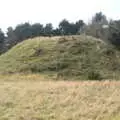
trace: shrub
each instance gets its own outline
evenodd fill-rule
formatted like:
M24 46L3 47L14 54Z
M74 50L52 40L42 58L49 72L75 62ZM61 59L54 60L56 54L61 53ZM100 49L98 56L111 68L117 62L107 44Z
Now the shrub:
M87 79L90 80L102 80L103 79L100 73L96 71L92 71L94 70L90 71L87 73Z

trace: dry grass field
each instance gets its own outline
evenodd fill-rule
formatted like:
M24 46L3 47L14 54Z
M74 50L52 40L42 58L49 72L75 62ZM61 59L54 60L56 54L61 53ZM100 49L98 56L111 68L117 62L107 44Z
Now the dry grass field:
M16 74L18 75L12 75L0 76L0 120L120 120L120 82L118 81L100 81L102 82L96 81L64 81L60 80L58 81L48 80L50 79L39 75L22 75Z

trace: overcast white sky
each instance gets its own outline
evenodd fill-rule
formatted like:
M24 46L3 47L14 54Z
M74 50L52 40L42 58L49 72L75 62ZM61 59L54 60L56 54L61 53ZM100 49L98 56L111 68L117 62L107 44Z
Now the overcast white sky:
M69 20L69 21L73 21L73 22L77 20L82 19L86 22L91 19L92 16L97 12L101 11L108 16L108 18L116 19L120 19L120 9L119 4L120 6L120 0L0 0L0 28L1 28L5 31L8 26L13 26L14 28L17 24L27 22L33 23L38 22L43 24L51 22L55 28L61 20L65 18Z

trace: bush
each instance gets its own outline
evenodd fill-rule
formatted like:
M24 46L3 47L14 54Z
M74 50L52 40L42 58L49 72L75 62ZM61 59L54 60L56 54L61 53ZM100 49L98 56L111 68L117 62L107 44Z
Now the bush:
M116 21L111 21L109 25L109 32L108 37L109 35L108 39L110 43L111 43L115 46L120 49L120 20Z
M90 80L102 80L103 79L100 73L96 71L91 71L87 73L87 79Z

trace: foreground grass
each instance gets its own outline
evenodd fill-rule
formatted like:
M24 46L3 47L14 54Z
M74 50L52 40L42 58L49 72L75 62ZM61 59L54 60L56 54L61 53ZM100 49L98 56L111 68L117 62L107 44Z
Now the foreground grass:
M109 82L111 81L101 81L103 82L91 81L82 82L74 81L76 82L68 81L58 81L48 80L46 81L44 77L40 75L7 75L5 76L0 76L0 120L119 120L120 118L120 82L115 81Z

